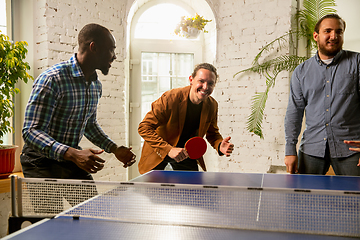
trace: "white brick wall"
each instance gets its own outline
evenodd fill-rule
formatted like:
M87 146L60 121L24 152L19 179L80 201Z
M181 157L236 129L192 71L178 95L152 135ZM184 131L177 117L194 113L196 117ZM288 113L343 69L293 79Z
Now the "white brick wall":
M212 171L261 172L267 172L271 165L282 165L284 148L283 120L287 103L289 77L287 73L282 74L278 79L275 88L271 89L267 106L265 110L264 127L265 140L261 140L256 136L247 132L245 123L250 110L251 99L255 91L265 91L265 78L255 74L243 74L233 79L233 74L240 70L249 67L253 59L261 47L265 44L288 31L290 27L290 21L291 1L283 0L212 0L207 1L215 14L218 32L217 51L217 57L214 63L218 68L220 78L213 96L219 101L219 125L221 132L224 136L232 135L232 141L236 147L233 155L229 158L221 157L208 159ZM127 15L134 0L109 0L105 1L95 0L84 1L46 0L39 0L36 4L37 9L35 30L36 48L36 66L38 74L51 65L68 59L76 49L78 31L86 24L92 22L101 24L112 30L117 42L117 59L113 64L108 76L99 75L103 85L103 96L99 103L98 114L98 121L108 135L119 144L126 145L128 134L128 122L126 110L127 98L127 83L125 70L126 45L125 40ZM110 154L104 154L107 161L106 168L94 176L98 179L126 180L126 172ZM81 146L86 147L93 146L88 141L84 140ZM205 52L214 52L209 50Z
M256 74L241 74L233 79L233 74L243 69L248 68L261 47L289 30L290 24L291 1L276 1L233 1L224 1L219 5L218 20L219 28L218 55L217 66L219 70L220 80L216 88L215 97L219 103L219 126L224 136L230 135L236 147L234 153L229 159L221 157L218 171L245 172L267 172L271 165L283 165L284 145L283 123L285 111L287 105L289 74L285 73L278 77L276 87L270 90L263 123L265 139L264 140L246 131L246 122L250 111L251 99L256 91L261 92L265 90L265 78Z

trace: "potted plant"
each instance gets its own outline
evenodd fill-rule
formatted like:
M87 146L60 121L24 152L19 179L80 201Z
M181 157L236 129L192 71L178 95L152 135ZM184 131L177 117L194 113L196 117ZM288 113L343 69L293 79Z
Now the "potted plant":
M9 173L13 172L15 157L15 151L18 146L10 145L3 145L3 138L5 134L13 131L10 121L14 113L14 105L13 96L21 91L15 86L18 81L24 81L26 84L29 79L34 79L27 72L30 68L29 63L24 61L27 51L26 47L27 45L26 41L14 42L10 41L8 36L5 35L0 32L0 110L1 108L0 115L0 174Z
M313 36L314 26L321 17L327 14L336 13L336 9L332 8L332 7L336 6L335 0L303 0L303 10L298 10L295 15L295 19L298 24L295 28L265 45L255 57L250 68L239 71L233 76L246 72L252 72L265 75L266 79L266 88L264 92L256 92L252 99L251 113L248 117L247 122L247 130L263 138L262 123L265 106L270 88L274 87L276 78L280 72L285 71L291 72L301 63L308 59L311 53L317 46ZM293 54L282 55L273 57L278 51L284 47L288 47L296 49L296 44L298 40L306 40L306 56L298 56L297 51ZM264 59L266 60L260 63L260 59Z
M204 29L204 28L208 22L210 22L213 20L208 20L197 14L196 15L195 17L188 17L182 16L181 19L179 23L176 27L174 32L177 35L188 38L195 38L199 35L200 31L204 31L205 33L209 32Z

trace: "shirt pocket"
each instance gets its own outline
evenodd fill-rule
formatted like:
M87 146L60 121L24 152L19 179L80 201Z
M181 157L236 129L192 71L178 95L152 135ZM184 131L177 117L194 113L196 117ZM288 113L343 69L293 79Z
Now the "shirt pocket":
M337 93L340 94L346 95L353 94L356 92L357 87L357 79L356 74L344 74L343 77L340 77L337 82Z

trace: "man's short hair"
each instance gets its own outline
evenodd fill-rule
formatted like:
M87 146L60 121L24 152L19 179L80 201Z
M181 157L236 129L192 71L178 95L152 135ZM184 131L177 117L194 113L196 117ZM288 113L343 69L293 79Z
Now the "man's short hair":
M107 35L105 34L110 32L107 28L95 23L91 23L86 25L80 30L80 31L78 35L78 40L79 48L80 50L84 50L91 42L100 43L105 39L103 38Z
M328 14L320 18L316 24L314 28L314 31L317 33L319 33L319 29L321 24L324 19L332 18L333 19L338 19L343 25L343 30L345 31L346 24L344 20L337 14L333 13L334 14Z
M217 82L218 77L217 70L212 64L206 63L201 63L197 65L196 65L193 72L191 76L193 77L191 78L195 78L195 77L197 73L200 69L205 69L210 71L214 73L215 75L215 82Z

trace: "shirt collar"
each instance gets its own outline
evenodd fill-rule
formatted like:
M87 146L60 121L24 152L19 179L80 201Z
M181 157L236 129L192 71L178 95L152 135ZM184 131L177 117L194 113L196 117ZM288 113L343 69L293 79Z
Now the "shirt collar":
M72 71L71 73L74 78L84 78L84 75L82 70L78 62L76 56L76 52L69 60L72 66L71 71ZM98 78L96 71L95 72L94 74L90 76L90 81L96 81Z
M343 50L340 50L335 56L332 60L333 61L329 64L327 65L332 65L337 64L343 53ZM318 62L321 66L322 64L326 65L320 58L318 54L318 50L315 55L316 62Z

